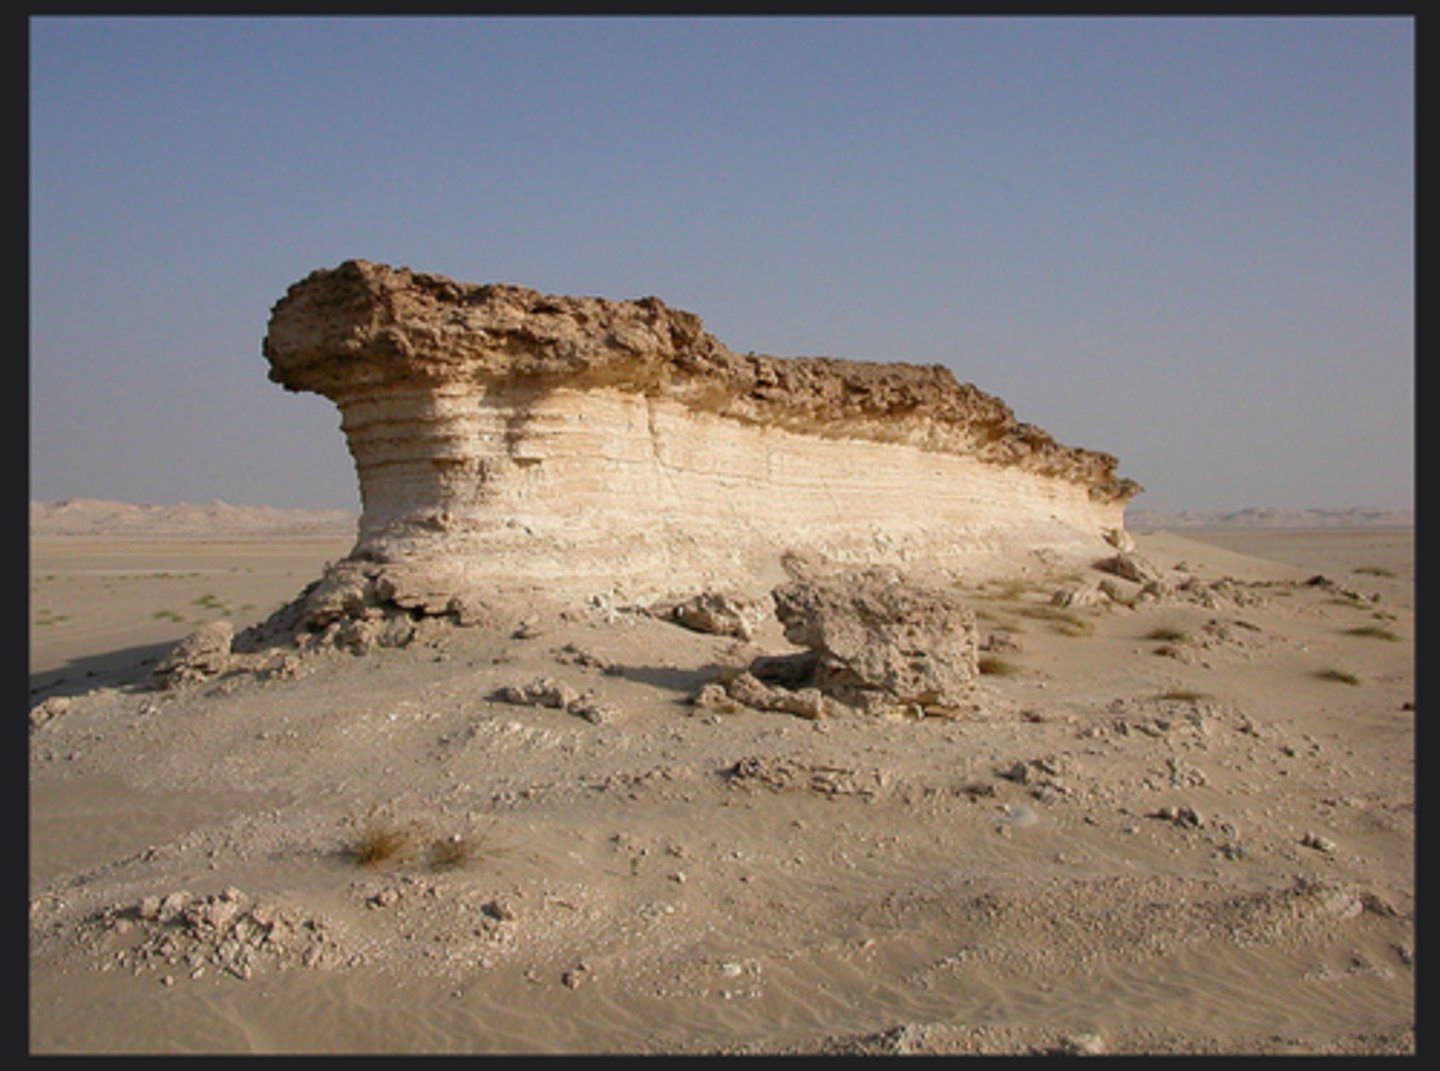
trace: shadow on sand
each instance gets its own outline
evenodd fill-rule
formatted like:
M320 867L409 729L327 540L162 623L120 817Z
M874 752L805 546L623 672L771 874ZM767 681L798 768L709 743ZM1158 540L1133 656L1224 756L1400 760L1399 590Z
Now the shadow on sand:
M145 685L149 682L154 664L176 646L173 641L129 647L72 660L61 667L29 674L29 695L32 703L54 696L76 696L101 687L132 687Z
M717 666L705 666L695 670L684 670L661 666L618 665L613 672L624 679L663 690L674 692L687 701L705 684L715 679L721 669Z

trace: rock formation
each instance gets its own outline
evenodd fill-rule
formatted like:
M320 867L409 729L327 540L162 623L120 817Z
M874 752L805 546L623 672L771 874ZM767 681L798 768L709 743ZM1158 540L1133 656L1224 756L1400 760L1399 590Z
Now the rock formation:
M234 628L229 621L219 620L206 623L175 645L156 665L154 675L167 687L176 687L215 676L225 671L231 663Z
M824 580L801 579L776 589L772 596L787 640L814 653L813 685L822 692L861 710L897 703L924 708L951 708L963 702L977 673L977 635L974 615L954 592L911 585L890 570L871 569Z
M363 507L356 546L306 597L311 624L357 615L378 605L461 616L499 587L682 595L714 586L763 593L777 582L782 551L815 553L847 565L885 564L956 570L1039 550L1081 561L1106 551L1101 533L1122 529L1124 508L1139 486L1116 476L1113 456L1064 446L1014 416L1004 402L954 378L945 367L735 354L703 330L700 319L651 297L630 301L554 296L507 284L474 285L363 261L350 261L295 283L273 309L263 348L273 380L290 390L318 392L335 402L357 468Z
M975 616L955 592L914 585L893 569L869 568L798 578L775 589L771 597L786 640L803 650L800 654L756 658L747 670L704 686L692 701L696 706L725 708L737 703L754 709L778 711L814 719L845 711L953 714L967 703L978 669L978 637Z

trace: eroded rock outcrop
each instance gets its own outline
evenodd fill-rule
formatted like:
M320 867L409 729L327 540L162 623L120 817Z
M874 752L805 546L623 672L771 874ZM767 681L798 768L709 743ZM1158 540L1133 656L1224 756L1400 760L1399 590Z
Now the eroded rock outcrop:
M153 676L165 687L176 687L217 676L230 667L232 659L232 646L235 635L234 627L229 621L219 620L206 623L176 644L156 665Z
M827 581L799 580L774 590L773 597L786 639L815 653L813 684L823 692L860 709L897 704L929 708L954 707L964 702L977 673L977 634L974 613L953 593L907 583L890 571L877 569L835 577Z
M335 401L356 464L363 504L357 544L306 596L305 616L312 627L396 607L418 615L464 616L499 587L622 588L633 594L744 588L761 594L782 578L777 563L785 550L816 552L841 563L949 567L1046 548L1080 559L1107 549L1102 533L1123 529L1123 509L1138 486L1116 476L1113 456L1061 445L943 367L735 354L704 331L698 318L652 298L630 301L552 296L509 284L473 285L399 268L352 260L297 282L274 307L264 345L272 379L291 390L317 392Z
M978 675L979 635L974 614L954 591L914 584L892 569L874 568L798 578L773 590L771 598L786 641L803 649L793 654L756 657L745 670L729 672L705 685L691 700L700 709L728 710L740 706L816 719L852 712L954 716L970 706L972 687Z

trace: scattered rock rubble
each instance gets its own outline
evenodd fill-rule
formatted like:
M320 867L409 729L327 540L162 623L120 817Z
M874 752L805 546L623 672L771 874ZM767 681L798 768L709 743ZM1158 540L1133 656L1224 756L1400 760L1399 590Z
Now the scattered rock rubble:
M206 623L182 640L155 666L154 674L164 687L174 687L207 679L224 672L229 668L235 631L232 623L225 619Z
M180 969L197 979L212 969L240 979L249 979L258 969L333 968L346 964L351 957L335 929L324 919L284 905L258 900L231 886L220 893L204 896L182 890L163 895L150 895L133 904L103 909L90 920L95 932L119 942L103 969L123 968L135 972Z
M695 631L750 640L759 624L771 613L770 600L750 598L723 593L705 592L696 595L672 608L669 615L675 622Z
M541 676L525 684L503 686L495 695L501 701L517 705L538 706L562 710L596 724L609 724L621 719L621 709L617 704L600 701L589 693L582 693L564 682L554 678Z
M53 696L45 699L30 709L29 716L29 725L32 732L42 727L54 719L67 713L72 708L72 701L69 697L61 696Z
M728 784L750 788L761 787L775 792L806 790L829 796L849 795L874 796L888 785L884 771L876 769L859 769L808 762L797 758L765 756L745 756L723 772Z

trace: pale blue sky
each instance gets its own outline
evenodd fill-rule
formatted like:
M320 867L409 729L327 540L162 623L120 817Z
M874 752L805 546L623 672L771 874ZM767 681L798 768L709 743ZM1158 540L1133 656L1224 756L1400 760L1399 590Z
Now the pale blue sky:
M1414 504L1414 20L1402 17L1144 18L427 18L55 17L30 19L30 496L358 508L355 476L331 403L270 384L260 349L270 306L307 272L356 256L478 282L508 281L555 293L631 298L652 294L694 313L735 350L944 364L1068 444L1110 451L1147 490L1134 505L1163 510Z

